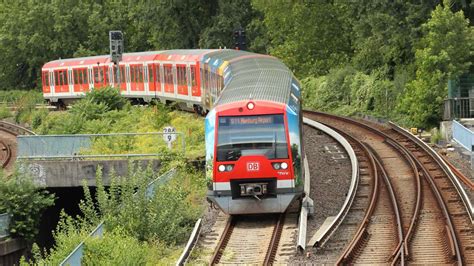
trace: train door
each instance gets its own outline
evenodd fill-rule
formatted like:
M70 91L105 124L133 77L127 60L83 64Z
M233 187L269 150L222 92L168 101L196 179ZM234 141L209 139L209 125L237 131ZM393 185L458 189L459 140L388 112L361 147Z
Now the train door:
M164 64L164 92L168 94L174 94L174 86L173 69L173 65L171 64Z
M100 88L104 86L105 82L105 74L104 67L102 66L94 66L93 69L93 75L94 79L93 80L93 84L94 88Z
M188 95L187 69L185 64L177 64L176 67L176 73L177 73L176 77L177 83L176 81L177 87L177 91L178 97L184 97Z
M50 89L51 96L53 96L55 93L55 85L54 80L55 82L54 75L54 71L49 71L48 73L49 77Z
M156 90L155 83L155 77L154 64L149 63L149 64L146 65L148 79L147 84L148 82L148 91L151 93L149 94L154 94Z
M49 71L42 71L42 89L43 93L47 94L51 93L50 82L50 76Z
M87 75L88 69L86 68L79 68L74 70L77 75L77 81L78 82L74 82L74 92L85 92L89 91L89 80ZM75 79L76 77L76 76L74 77Z
M55 92L58 93L66 93L69 91L68 84L67 71L66 69L62 69L60 70L55 70L54 72L55 88Z
M144 80L143 65L135 64L129 66L130 70L130 83L131 91L133 92L137 92L144 91Z

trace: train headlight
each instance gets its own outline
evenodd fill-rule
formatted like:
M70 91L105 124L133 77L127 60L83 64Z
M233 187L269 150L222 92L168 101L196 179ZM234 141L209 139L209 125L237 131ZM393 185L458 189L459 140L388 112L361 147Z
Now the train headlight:
M230 165L226 165L226 171L228 171L228 172L233 170L233 165L229 164Z
M272 164L274 169L277 170L279 170L281 166L280 163L274 163Z
M218 168L219 172L224 172L226 169L225 165L220 165Z
M281 168L285 170L286 169L288 168L288 164L286 162L282 162L284 163L281 163Z
M254 103L250 102L247 104L247 108L250 110L253 110L255 106Z

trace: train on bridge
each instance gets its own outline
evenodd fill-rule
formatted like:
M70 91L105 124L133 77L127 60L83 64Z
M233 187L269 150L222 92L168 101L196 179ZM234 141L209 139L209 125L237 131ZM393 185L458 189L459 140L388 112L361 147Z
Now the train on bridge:
M117 67L107 55L90 57L57 60L46 63L42 69L43 95L52 104L62 105L83 97L90 90L108 86L118 86L123 96L140 101L148 102L154 99L164 102L176 102L182 109L191 109L201 114L207 114L205 122L206 137L206 176L209 182L208 200L229 214L272 213L284 212L291 203L302 198L304 181L302 135L301 89L298 82L290 70L280 61L274 57L242 51L226 49L220 50L174 50L125 54Z

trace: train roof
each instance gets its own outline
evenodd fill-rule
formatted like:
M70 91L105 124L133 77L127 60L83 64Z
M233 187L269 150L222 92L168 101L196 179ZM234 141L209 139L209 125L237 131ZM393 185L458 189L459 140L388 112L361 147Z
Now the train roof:
M121 62L139 62L155 60L172 61L189 61L198 60L204 55L210 52L217 51L215 50L207 49L203 49L183 50L178 49L174 50L154 51L140 52L128 53L124 53ZM77 58L61 59L51 61L46 63L42 68L49 68L64 67L82 65L90 65L110 63L110 55L98 55L100 56L81 57Z
M210 56L220 58L227 61L228 59L232 78L224 88L220 96L215 105L216 106L238 101L251 100L260 100L276 102L287 104L289 100L291 88L291 84L294 78L292 72L279 60L274 57L270 56L235 50L223 50L208 55Z

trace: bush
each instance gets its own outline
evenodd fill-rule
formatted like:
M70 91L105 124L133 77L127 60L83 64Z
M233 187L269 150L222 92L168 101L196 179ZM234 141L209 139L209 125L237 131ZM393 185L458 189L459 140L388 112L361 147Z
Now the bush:
M133 166L129 167L130 171L125 177L119 177L112 173L112 178L109 190L105 189L102 180L102 173L99 168L96 175L97 191L94 199L88 188L84 183L84 190L85 198L81 202L79 207L84 216L73 218L63 213L59 224L54 234L56 243L49 253L42 255L40 251L35 253L36 265L56 265L70 253L76 245L85 239L84 265L119 265L166 264L173 263L179 255L180 250L175 244L183 244L195 221L202 211L202 205L205 194L204 177L175 158L173 162L164 166L163 171L173 164L182 166L172 180L156 189L153 197L149 198L147 194L147 184L160 175L152 171L151 168L143 169ZM87 238L87 236L101 220L105 221L106 232L103 238Z
M12 114L9 109L7 105L3 104L0 107L0 119L4 119L12 116Z
M44 209L54 204L54 196L50 194L46 191L34 184L30 177L16 170L12 176L8 177L1 177L0 188L0 213L9 213L12 217L9 230L13 237L17 236L22 237L28 241L32 241L38 233L38 225L41 214Z

